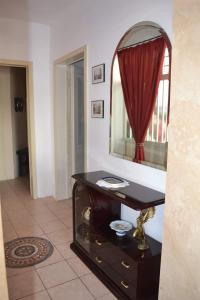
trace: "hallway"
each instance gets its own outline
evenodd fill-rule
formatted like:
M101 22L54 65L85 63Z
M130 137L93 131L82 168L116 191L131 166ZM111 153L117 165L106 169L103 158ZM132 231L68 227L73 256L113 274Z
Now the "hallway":
M12 300L22 299L27 300L68 300L72 299L81 300L99 299L104 300L112 300L116 299L107 289L74 254L69 247L72 237L72 205L71 200L65 200L57 202L51 197L41 199L33 200L30 195L27 180L22 177L15 180L0 182L0 191L2 203L4 242L20 237L39 236L50 240L54 247L53 254L46 260L34 266L23 268L7 268L7 272L9 292L9 299Z

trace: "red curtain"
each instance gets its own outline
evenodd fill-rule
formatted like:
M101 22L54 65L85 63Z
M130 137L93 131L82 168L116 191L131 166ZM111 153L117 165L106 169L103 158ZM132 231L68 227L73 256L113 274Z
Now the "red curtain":
M156 100L160 78L162 70L164 55L166 44L164 38L161 37L155 40L144 43L137 46L124 49L118 51L118 57L122 88L123 90L125 104L134 139L136 144L135 155L133 161L140 163L145 160L144 151L144 143L147 131L153 112Z

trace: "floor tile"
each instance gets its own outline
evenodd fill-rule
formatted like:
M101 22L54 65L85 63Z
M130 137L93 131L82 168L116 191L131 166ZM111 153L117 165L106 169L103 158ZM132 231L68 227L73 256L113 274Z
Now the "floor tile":
M28 209L29 212L33 217L38 215L38 216L42 215L47 214L50 212L48 208L42 204L38 204L38 202L36 205L30 204L32 205L29 205L27 209Z
M76 278L77 276L74 272L65 261L63 261L45 267L37 270L38 273L42 281L46 288L49 288L66 282Z
M6 233L8 234L11 233L9 234L14 233L16 234L16 233L13 226L10 221L6 220L4 220L3 223L3 233L6 234Z
M85 264L76 256L77 257L75 257L68 259L67 258L67 262L70 266L76 273L78 276L82 276L91 272Z
M38 199L38 201L40 201L45 204L48 204L56 201L54 197L48 196L50 197L46 197Z
M50 211L47 212L46 210L46 212L38 213L35 215L33 217L38 224L45 224L51 221L57 220L57 217Z
M57 217L61 219L62 218L72 218L72 212L71 208L67 209L69 208L64 208L61 210L55 211L53 212L56 216Z
M21 203L19 202L16 203L16 199L12 198L15 200L10 201L7 199L8 201L3 202L3 207L6 211L6 212L8 215L9 216L13 215L18 212L19 213L23 211L24 209L25 211L25 209Z
M67 209L67 207L66 202L65 202L61 200L59 201L55 201L49 204L47 204L47 207L53 212L58 211L62 211L63 209Z
M11 203L12 207L11 209L6 209L8 217L9 217L13 219L21 217L25 217L26 218L30 216L30 214L28 210L23 206L25 205L20 204L17 200L16 198L14 201L14 202Z
M56 245L56 247L60 254L66 259L73 258L71 257L76 257L75 253L70 249L70 243L72 242L66 242L68 243L64 243Z
M39 292L29 296L23 298L20 300L51 300L47 292L48 291L41 291L43 292Z
M8 216L5 210L3 208L2 211L2 220L5 221L9 220Z
M35 211L39 212L44 210L45 209L46 211L46 207L44 203L42 203L42 201L37 200L39 199L34 199L36 200L28 201L24 202L24 206L29 212L31 214Z
M20 216L15 217L17 218L12 218L12 220L11 220L14 227L15 228L20 228L28 226L34 226L32 225L36 224L36 222L31 215L26 217Z
M54 232L58 230L63 230L61 229L65 230L66 228L66 227L62 222L58 220L54 220L44 224L40 224L41 227L45 233L50 233Z
M86 275L85 275L80 278L90 291L95 297L100 297L110 293L108 289L105 286L96 276L91 273Z
M45 266L59 262L64 260L62 255L58 252L58 251L54 246L54 249L52 255L42 262L38 264L35 265L34 268L37 269L41 268Z
M65 230L59 230L52 233L47 234L47 235L52 243L55 245L57 245L63 243L72 241L73 236L72 235L72 230L68 229L63 229Z
M31 236L35 236L35 235L37 236L43 234L44 234L44 233L39 225L35 224L31 225L33 226L23 226L21 227L17 226L16 229L17 234L21 237Z
M21 298L35 293L40 291L44 290L44 287L41 280L38 275L35 271L31 272L29 272L14 276L8 278L8 279L9 299L12 300L20 299Z
M60 285L57 286L48 290L49 293L52 300L76 300L91 300L95 298L90 294L90 293L86 287L84 285L79 279L74 279L76 280L73 280L64 284Z
M17 238L17 234L14 228L11 223L12 222L7 221L4 221L3 224L3 232L4 242L7 242L16 238Z
M109 293L110 294L104 295L103 297L99 297L95 299L102 300L117 300L117 299L113 294Z
M31 222L32 220L31 224L36 222L32 219L32 218L30 214L26 213L21 214L17 212L12 213L14 214L8 214L9 220L13 223L11 224L17 223L15 224L22 223L26 223L26 220L28 223L30 218Z
M7 276L8 277L14 276L16 275L20 275L20 274L28 272L33 271L35 270L33 266L29 266L31 267L21 268L6 268Z
M3 236L4 243L10 242L11 241L17 238L17 234L15 233L10 234L12 233L5 233Z
M73 226L73 220L72 216L68 216L64 218L63 217L61 218L60 219L61 222L65 224L68 228L72 228Z
M65 202L66 206L72 208L72 200L73 202L72 198L68 198L70 199L66 199L62 201Z

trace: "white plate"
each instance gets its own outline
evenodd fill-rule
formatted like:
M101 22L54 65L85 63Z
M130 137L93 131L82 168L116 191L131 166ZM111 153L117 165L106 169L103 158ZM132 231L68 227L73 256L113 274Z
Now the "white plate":
M114 189L122 188L128 186L129 186L129 182L128 182L125 180L120 180L118 179L113 177L112 179L112 177L108 177L108 178L102 179L97 181L96 183L98 186L107 188ZM118 180L118 183L114 183L114 180L116 179L116 181ZM110 180L110 182L106 180L110 179L108 180ZM113 178L113 182L112 184L112 180Z

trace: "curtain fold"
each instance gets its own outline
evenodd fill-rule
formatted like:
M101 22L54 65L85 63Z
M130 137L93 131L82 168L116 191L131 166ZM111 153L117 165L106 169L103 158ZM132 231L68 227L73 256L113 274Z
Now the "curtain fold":
M140 163L145 160L144 149L144 143L148 127L153 113L157 95L160 78L161 75L166 45L164 38L162 37L155 40L132 47L120 50L117 53L118 57L122 88L123 89L124 99L128 117L136 145L133 161Z

